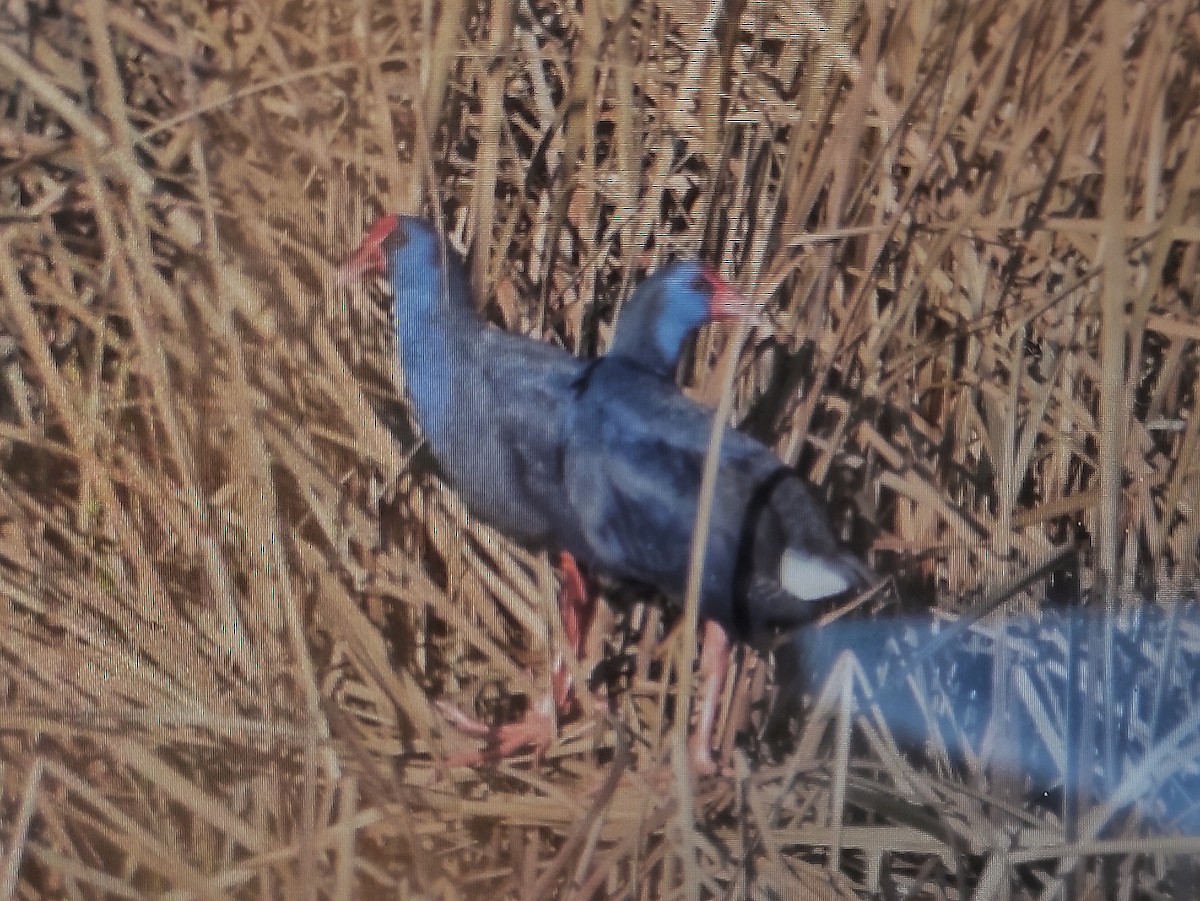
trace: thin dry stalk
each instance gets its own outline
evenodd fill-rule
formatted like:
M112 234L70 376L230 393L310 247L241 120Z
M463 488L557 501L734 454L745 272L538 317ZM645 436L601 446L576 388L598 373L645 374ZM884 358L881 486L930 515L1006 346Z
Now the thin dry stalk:
M4 7L0 137L0 757L4 890L19 897L759 896L1033 897L1107 892L1115 872L1130 896L1178 889L1175 860L1195 853L1194 760L1197 574L1200 334L1193 295L1200 271L1200 78L1195 4L916 3L750 4L353 3L82 3L47 12ZM485 316L586 357L604 350L633 283L672 255L703 255L764 303L764 321L749 336L712 329L681 367L684 388L762 439L821 487L842 536L895 584L902 607L927 609L944 628L901 616L871 646L815 666L802 722L774 722L772 661L743 652L722 695L718 747L737 775L693 781L685 752L697 612L694 593L681 613L648 596L604 612L575 681L594 680L611 709L566 723L549 753L446 774L439 762L464 749L435 700L503 721L544 688L563 630L548 626L549 566L472 518L437 476L404 405L386 304L372 288L336 290L333 271L377 212L430 213L453 243L470 245ZM830 637L880 604L884 592L828 625ZM1103 627L1058 609L1105 606ZM900 692L919 728L896 718Z

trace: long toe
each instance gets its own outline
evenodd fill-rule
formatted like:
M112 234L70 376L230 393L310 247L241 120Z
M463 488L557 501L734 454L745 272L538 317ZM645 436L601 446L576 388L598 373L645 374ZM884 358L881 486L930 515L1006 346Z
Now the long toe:
M453 705L439 700L436 705L449 724L459 733L484 740L483 748L452 756L443 763L448 767L472 767L507 759L529 749L538 760L554 741L557 733L554 697L547 693L520 720L500 725L490 725L467 715Z

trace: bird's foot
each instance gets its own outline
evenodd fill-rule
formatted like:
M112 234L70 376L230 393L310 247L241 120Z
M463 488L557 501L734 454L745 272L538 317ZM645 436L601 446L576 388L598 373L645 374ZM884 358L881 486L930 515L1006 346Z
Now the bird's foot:
M717 776L726 776L731 775L731 770L719 762L709 746L707 735L700 735L699 731L694 731L689 741L689 753L692 773L697 778Z
M466 714L453 705L441 700L435 705L453 728L464 735L484 739L483 747L475 751L453 756L444 761L443 766L450 768L459 767L471 767L508 758L523 750L532 750L535 761L539 760L557 736L557 721L554 698L550 693L538 700L520 720L499 725L490 725Z
M437 702L437 706L450 725L460 733L484 740L484 746L475 752L453 756L443 766L474 766L507 758L524 749L532 749L536 763L556 738L559 722L578 714L583 707L575 689L573 675L562 653L555 660L551 673L551 691L537 700L527 713L519 720L501 725L490 725L466 714L446 702ZM559 558L563 582L557 599L565 638L575 661L583 660L587 637L595 616L597 597L591 594L575 559L565 552Z

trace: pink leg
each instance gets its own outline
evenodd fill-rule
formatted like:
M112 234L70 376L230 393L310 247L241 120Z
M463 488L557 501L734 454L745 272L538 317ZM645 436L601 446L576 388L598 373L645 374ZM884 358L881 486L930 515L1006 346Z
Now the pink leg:
M699 706L696 726L690 740L690 749L694 770L698 775L714 775L721 770L712 753L712 737L718 704L730 663L729 641L724 629L713 620L704 620L700 663L700 687L697 695Z
M497 726L490 726L465 714L453 705L439 700L436 705L448 722L457 730L467 735L485 740L484 747L476 751L454 756L445 761L446 767L476 766L485 762L509 757L524 748L532 748L537 757L553 742L556 729L556 722L550 696L546 695L518 721Z
M563 584L558 595L558 606L565 636L577 660L582 659L588 635L594 619L596 608L596 597L588 592L584 579L573 556L566 552L561 552L559 566L563 576ZM559 655L555 661L552 678L555 706L561 716L569 715L575 705L571 670Z
M485 746L477 751L453 757L445 763L450 766L472 766L510 756L524 748L531 748L539 756L552 742L556 733L558 716L569 716L575 706L572 674L561 654L556 654L551 676L552 689L550 693L538 699L521 720L497 726L491 726L469 716L446 702L437 702L438 708L455 729L467 735L485 740ZM586 639L595 616L596 598L588 593L585 582L573 557L565 552L560 557L563 582L558 595L558 608L566 638L577 660L582 657Z

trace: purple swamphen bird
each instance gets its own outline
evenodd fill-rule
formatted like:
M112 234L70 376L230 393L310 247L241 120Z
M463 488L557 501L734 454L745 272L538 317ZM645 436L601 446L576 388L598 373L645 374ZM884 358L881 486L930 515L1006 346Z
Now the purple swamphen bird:
M389 215L377 220L339 273L340 283L363 273L385 273L393 287L393 313L399 353L415 417L445 478L458 492L471 513L526 546L563 549L566 536L559 512L563 502L561 462L566 406L573 400L572 386L586 365L561 349L488 326L477 311L475 298L460 256L449 247L443 259L440 237L432 223L413 216ZM553 667L551 695L535 703L523 720L495 727L486 726L445 703L438 707L459 730L488 740L484 751L450 761L467 765L506 755L524 746L546 747L553 738L555 708L565 713L572 705L570 672L560 658ZM578 654L593 609L582 578L573 560L565 552L560 559L564 578L558 601L567 637Z
M472 513L524 545L560 550L563 585L558 601L565 633L576 657L580 657L595 606L571 553L587 553L583 532L565 502L567 493L563 480L567 407L576 401L579 379L588 365L563 350L487 326L476 310L474 295L460 257L448 248L444 261L439 237L432 223L412 216L384 216L375 223L339 274L339 282L366 272L385 272L391 280L398 348L416 418L444 475L459 493ZM573 706L571 675L563 660L557 659L553 669L551 695L536 702L524 719L492 728L445 704L438 706L460 730L487 739L485 751L459 759L463 764L506 755L524 746L545 747L553 736L555 710L566 714ZM729 318L745 313L741 298L710 270L697 265L693 276L708 305L707 319ZM674 360L646 359L649 366L672 368ZM680 347L683 336L669 341Z
M367 271L387 273L393 288L393 311L399 354L416 418L443 473L472 513L520 543L535 546L559 546L561 525L552 514L561 505L562 487L559 461L565 412L573 396L571 386L586 366L564 350L489 326L476 311L475 297L460 257L449 247L444 271L438 233L430 222L411 216L384 216L376 222L341 272L342 280Z
M567 434L564 485L583 543L571 548L576 556L613 577L650 584L676 599L684 593L704 461L714 412L684 396L675 385L673 371L684 341L710 319L708 267L686 261L669 264L640 284L621 317L609 353L587 365L573 383L574 399L564 408ZM701 614L719 622L736 640L757 643L779 630L811 621L813 602L863 587L872 579L864 565L836 539L823 508L807 484L762 443L729 427L724 432L701 596Z
M571 548L579 559L611 577L649 584L679 602L684 597L704 466L714 413L680 393L673 374L685 340L713 317L710 307L715 275L700 263L684 261L668 264L640 284L621 315L609 352L589 365L575 382L576 399L567 407L564 476L568 502L584 542ZM699 772L716 771L709 744L718 696L728 664L728 638L762 646L776 634L812 623L827 607L816 603L863 590L873 581L870 571L836 539L823 507L806 484L769 449L752 438L727 427L723 436L701 587L700 615L704 623L699 722L692 736L692 757Z

